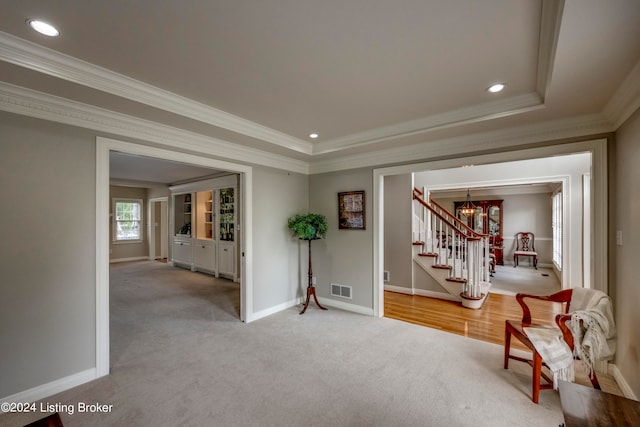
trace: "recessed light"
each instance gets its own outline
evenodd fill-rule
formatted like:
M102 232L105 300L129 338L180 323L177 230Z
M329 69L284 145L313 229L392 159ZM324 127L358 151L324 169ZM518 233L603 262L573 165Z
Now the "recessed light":
M313 133L309 134L309 136L310 138L315 139L319 137L320 136L316 133Z
M33 29L41 34L52 37L56 37L60 34L58 30L50 24L40 20L33 19L29 19L25 22Z
M487 91L492 93L496 93L501 91L507 86L503 83L496 83L487 88Z

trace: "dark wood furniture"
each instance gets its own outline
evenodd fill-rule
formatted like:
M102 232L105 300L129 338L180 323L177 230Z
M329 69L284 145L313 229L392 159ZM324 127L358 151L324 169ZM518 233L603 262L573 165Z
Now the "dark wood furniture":
M64 427L60 417L58 413L54 413L31 423L24 427Z
M524 300L527 298L554 303L559 303L564 305L564 314L558 314L555 318L555 322L562 332L563 337L572 351L574 347L573 335L565 323L571 319L569 312L572 290L568 289L546 296L540 296L524 294L517 294L516 299L521 307L523 315L521 321L505 320L504 369L508 369L509 358L519 361L527 363L532 367L532 399L534 403L538 403L539 395L540 390L549 389L553 389L553 381L542 368L546 366L536 349L525 333L524 328L537 325L544 326L548 326L548 324L541 323L532 323L532 319L531 310ZM512 335L516 338L532 351L532 359L527 359L510 354L511 340ZM593 386L598 389L600 388L595 372L593 372L590 377ZM541 379L545 380L547 384L541 384Z
M560 381L559 386L560 399L566 427L582 427L609 426L613 427L636 426L640 425L640 402L597 390L577 384L564 381Z
M473 214L466 214L461 212L460 208L464 205L465 201L458 201L454 202L454 209L457 217L473 230L479 233L489 235L490 243L490 251L493 256L496 265L504 265L503 258L503 200L479 200L470 202L477 208Z
M489 237L490 252L493 256L496 265L504 265L503 255L504 245L504 241L502 237L498 235Z
M535 249L535 237L534 233L530 232L518 232L515 236L516 247L514 251L514 268L518 266L518 261L520 257L532 257L533 261L533 266L537 269L538 254Z
M308 285L306 293L306 299L303 308L299 314L301 315L305 313L309 305L312 296L315 302L315 303L319 308L323 310L327 310L327 308L323 307L319 302L317 298L315 287L313 281L312 263L311 252L311 244L312 240L308 240Z

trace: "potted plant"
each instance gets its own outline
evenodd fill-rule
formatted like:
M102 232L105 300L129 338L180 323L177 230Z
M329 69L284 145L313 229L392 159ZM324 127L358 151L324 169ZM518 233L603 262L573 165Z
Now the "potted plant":
M303 309L299 314L303 314L307 308L312 294L316 305L325 311L327 309L318 302L313 283L312 261L311 252L311 241L323 238L328 229L327 221L325 215L309 213L305 215L296 214L288 220L288 227L298 239L308 241L308 283L306 301Z

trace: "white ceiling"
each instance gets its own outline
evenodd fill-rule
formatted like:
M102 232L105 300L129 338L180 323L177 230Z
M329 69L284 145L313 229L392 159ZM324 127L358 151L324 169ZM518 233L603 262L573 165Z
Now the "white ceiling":
M246 1L198 0L179 2L152 0L67 0L55 3L49 0L0 1L0 81L162 124L205 137L214 145L221 141L268 155L311 163L385 150L424 145L517 128L548 127L560 123L597 122L601 129L614 130L639 105L640 85L630 82L640 71L640 1L634 0L465 0L278 0ZM24 22L29 18L41 18L57 26L62 35L49 39L34 32ZM484 89L496 81L507 82L506 91L492 95ZM310 131L321 134L316 141L308 137Z

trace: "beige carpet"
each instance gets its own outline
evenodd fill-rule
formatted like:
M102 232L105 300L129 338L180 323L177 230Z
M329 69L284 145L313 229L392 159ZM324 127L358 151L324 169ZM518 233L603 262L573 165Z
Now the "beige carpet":
M249 324L237 321L238 285L155 262L116 264L111 269L112 375L48 398L45 402L75 405L79 402L96 402L113 405L112 412L104 414L61 414L65 426L422 426L556 426L563 422L558 393L552 391L542 391L539 406L530 401L530 371L525 364L514 362L509 370L502 369L502 347L386 318L375 318L333 309L322 311L312 306L302 317L292 308ZM38 418L41 414L5 414L0 416L0 426L19 426Z
M515 268L511 265L496 266L496 271L491 279L492 284L490 292L509 295L515 295L518 293L527 293L537 295L548 295L561 290L561 284L551 269L539 267L537 270L535 268L527 266L519 266Z

